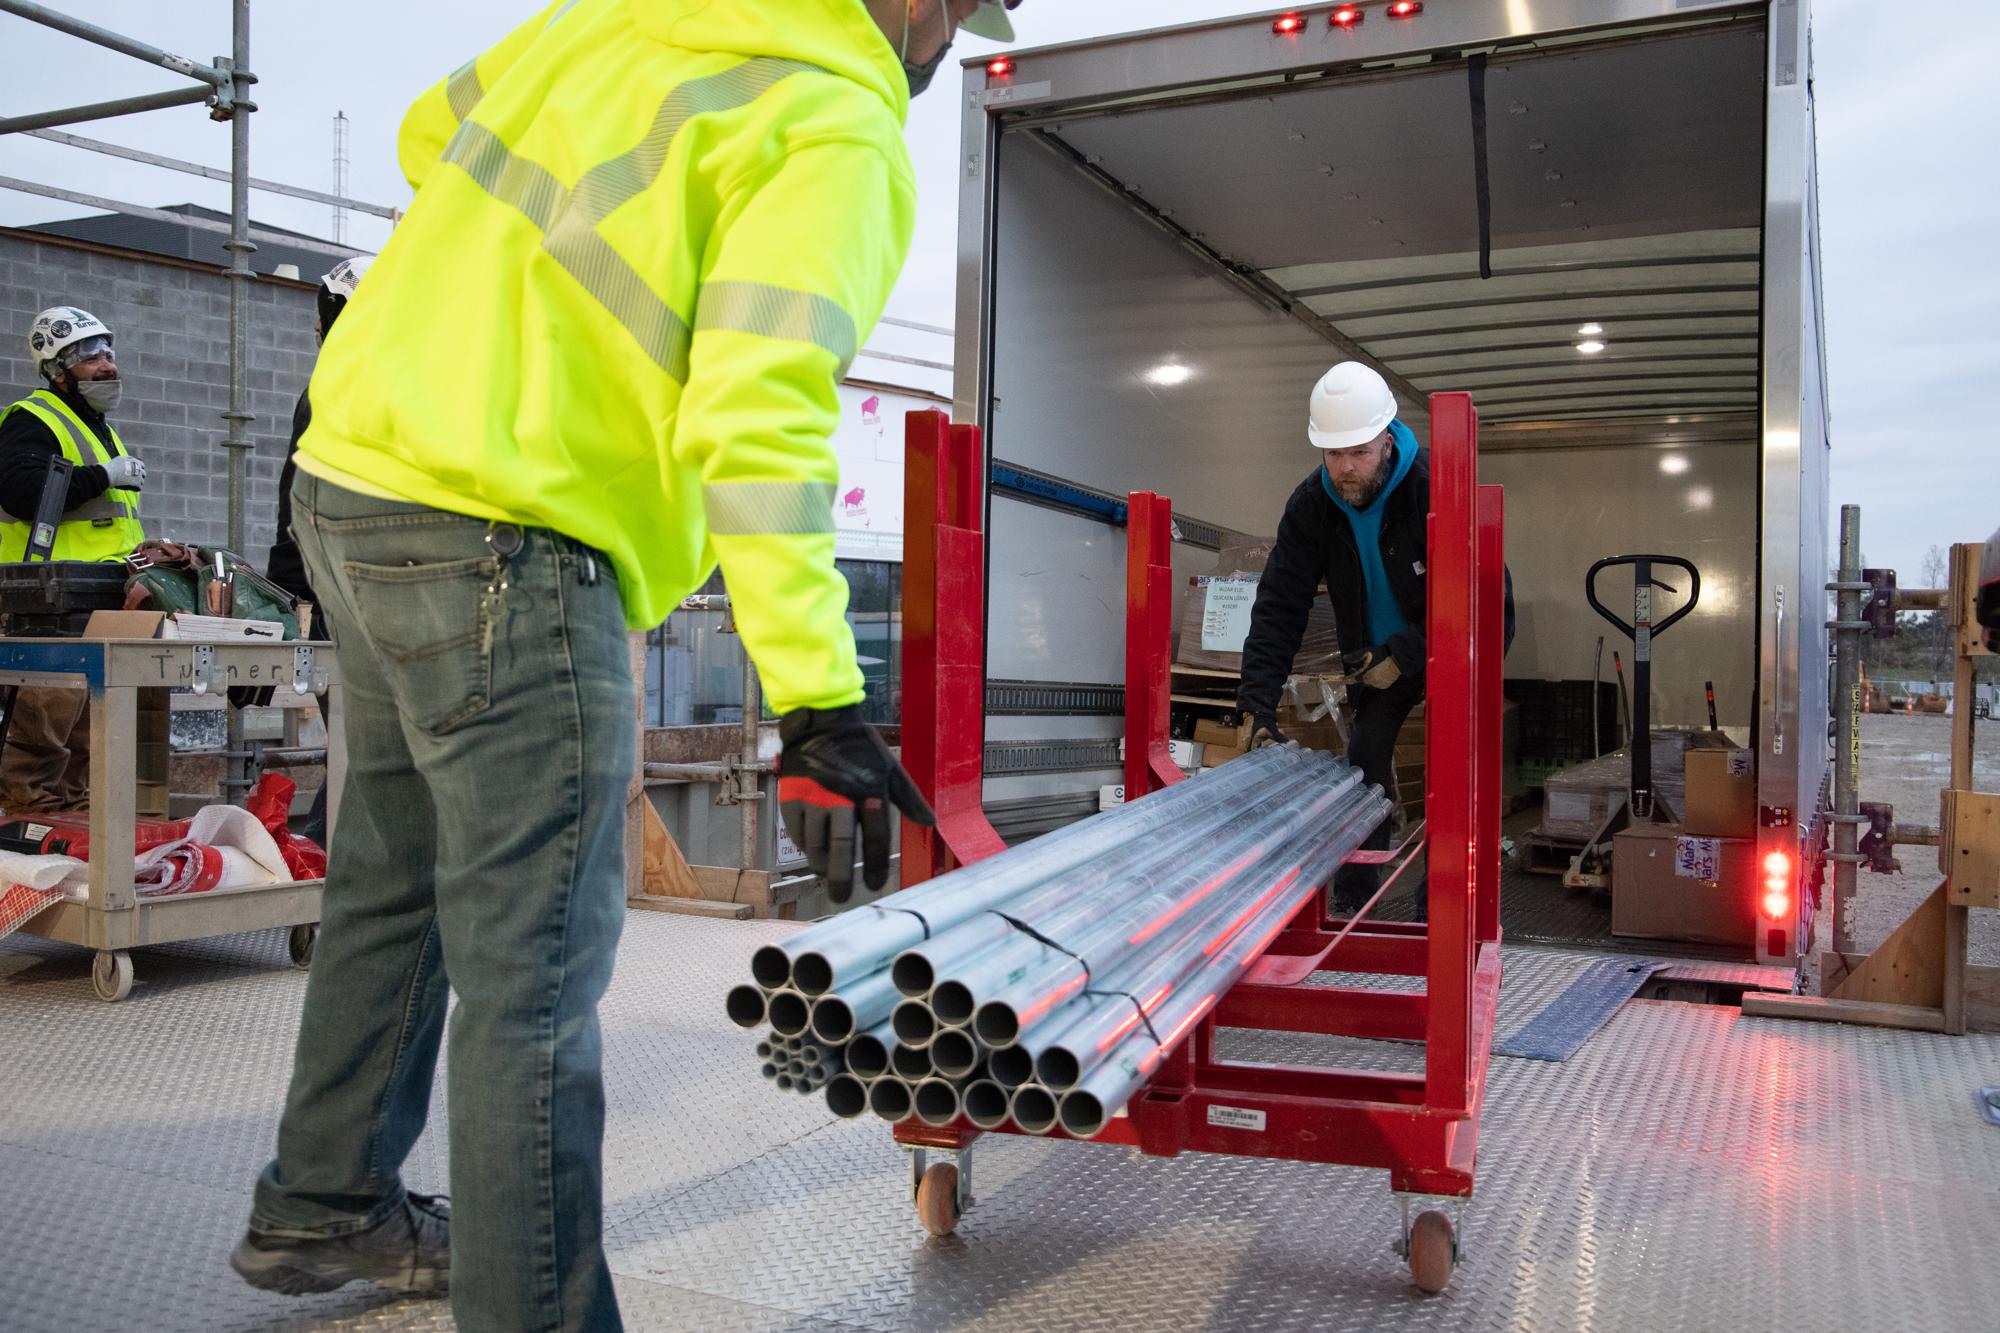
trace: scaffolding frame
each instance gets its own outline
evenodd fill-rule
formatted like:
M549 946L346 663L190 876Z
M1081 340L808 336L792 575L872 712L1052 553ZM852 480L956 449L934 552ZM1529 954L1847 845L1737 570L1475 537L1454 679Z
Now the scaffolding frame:
M248 116L258 108L248 94L257 77L250 70L249 0L231 0L231 53L203 63L27 0L0 0L0 11L150 64L192 81L190 86L0 119L0 134L20 133L68 146L229 183L230 217L226 225L140 205L0 175L0 188L223 234L230 261L224 272L229 283L228 404L224 412L227 489L227 545L240 552L246 543L245 458L254 445L248 430L253 418L246 401L248 288L257 279L248 262L260 239L298 245L300 240L250 227L247 196L252 189L345 208L395 221L400 210L251 176ZM58 131L55 127L195 103L207 106L210 119L230 126L230 166L228 171ZM321 241L331 259L352 249Z

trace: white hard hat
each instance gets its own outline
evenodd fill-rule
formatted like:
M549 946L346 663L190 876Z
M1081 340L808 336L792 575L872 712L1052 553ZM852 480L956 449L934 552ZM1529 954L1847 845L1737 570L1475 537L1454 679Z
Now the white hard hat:
M979 8L960 24L961 30L989 40L1004 43L1015 41L1015 34L1007 12L1019 6L1022 0L983 0Z
M1317 383L1310 398L1308 436L1313 447L1324 450L1348 448L1367 444L1381 434L1396 417L1398 403L1381 374L1359 362L1349 361L1336 364Z
M28 340L31 358L38 372L48 375L44 367L57 359L67 349L91 339L102 338L107 348L113 339L110 329L88 312L72 306L55 306L42 311L35 319ZM58 364L58 370L67 368Z
M321 278L321 286L335 296L345 299L352 297L360 281L371 265L374 257L369 255L358 255L342 260Z

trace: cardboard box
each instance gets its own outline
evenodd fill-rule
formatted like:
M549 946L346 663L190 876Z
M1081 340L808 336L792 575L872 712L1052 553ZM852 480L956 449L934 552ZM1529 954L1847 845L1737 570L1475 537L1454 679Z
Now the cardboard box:
M98 610L90 613L82 637L93 640L148 639L159 637L164 618L160 612L143 610Z
M1241 727L1229 725L1209 719L1198 719L1195 725L1194 742L1227 751L1243 751L1247 746L1247 730ZM1210 757L1210 763L1218 762L1220 757Z
M1650 825L1620 832L1614 837L1612 931L1615 936L1714 944L1751 950L1755 940L1755 839L1697 837L1674 825Z
M1757 810L1754 768L1751 751L1740 749L1690 749L1685 756L1684 828L1689 834L1709 837L1748 838L1755 835Z

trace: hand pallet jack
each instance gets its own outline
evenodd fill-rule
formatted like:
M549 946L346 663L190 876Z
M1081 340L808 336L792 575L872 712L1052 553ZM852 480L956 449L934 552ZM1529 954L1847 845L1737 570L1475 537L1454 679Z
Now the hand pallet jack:
M1609 892L1612 882L1613 836L1637 823L1674 823L1680 816L1653 789L1650 722L1650 670L1653 640L1689 614L1699 602L1700 578L1696 566L1684 558L1655 554L1632 554L1603 558L1592 565L1585 578L1586 597L1593 610L1633 640L1631 730L1628 745L1628 785L1624 801L1615 802L1607 817L1572 861L1562 880L1567 887ZM1634 616L1630 624L1602 604L1595 591L1596 578L1604 569L1631 564L1634 574ZM1685 571L1691 582L1687 603L1657 624L1652 623L1652 589L1656 587L1673 594L1677 590L1653 576L1654 565L1668 565Z

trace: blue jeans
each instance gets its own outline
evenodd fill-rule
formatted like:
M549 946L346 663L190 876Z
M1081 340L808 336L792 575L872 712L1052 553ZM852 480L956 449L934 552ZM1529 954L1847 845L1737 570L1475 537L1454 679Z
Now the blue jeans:
M615 1330L621 1326L601 1239L603 1098L598 1002L608 986L624 912L623 812L636 749L636 710L618 588L608 561L561 536L358 495L301 473L294 487L294 533L337 632L349 766L337 810L325 902L276 1157L258 1180L251 1227L275 1235L324 1236L365 1229L389 1215L404 1199L401 1165L424 1126L446 1013L447 981L459 1000L450 1020L448 1076L453 1310L461 1330Z

